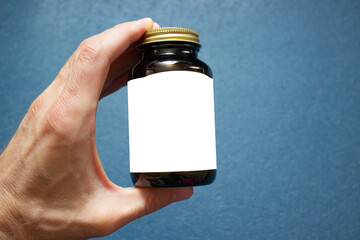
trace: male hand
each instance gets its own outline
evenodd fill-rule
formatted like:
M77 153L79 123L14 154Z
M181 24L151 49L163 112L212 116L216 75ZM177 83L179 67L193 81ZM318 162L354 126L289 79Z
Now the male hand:
M105 174L98 155L95 138L95 119L99 99L115 91L126 84L129 70L140 58L133 45L147 30L156 26L150 18L121 24L83 41L61 70L49 87L33 102L15 134L0 158L0 239L85 239L93 237L108 235L131 221L157 210L174 202L188 199L193 193L193 188L122 188L112 183Z

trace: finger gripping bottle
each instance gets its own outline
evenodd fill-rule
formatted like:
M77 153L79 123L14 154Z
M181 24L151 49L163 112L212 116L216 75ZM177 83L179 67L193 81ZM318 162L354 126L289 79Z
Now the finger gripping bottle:
M128 83L129 148L130 160L130 171L132 180L135 186L148 187L176 187L205 185L213 182L216 175L216 149L213 82L211 70L206 64L197 58L197 54L200 48L199 33L191 29L181 28L160 28L148 30L141 40L138 50L142 52L142 60L132 69Z

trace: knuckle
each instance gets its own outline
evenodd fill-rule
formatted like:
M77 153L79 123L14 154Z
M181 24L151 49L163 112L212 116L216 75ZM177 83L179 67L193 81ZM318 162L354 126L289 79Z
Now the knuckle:
M41 95L37 97L32 103L29 108L29 109L28 113L32 116L37 114L43 107L44 105L44 101L42 95Z
M80 44L78 48L78 58L80 62L91 62L95 60L97 58L99 50L90 37L87 39L83 40Z
M61 95L57 100L53 106L49 109L44 117L43 122L43 127L42 131L46 133L54 136L58 139L65 139L72 142L77 142L84 140L80 137L92 136L95 134L95 130L89 126L95 121L95 114L92 113L78 104L76 97L72 96L70 90Z
M68 132L65 126L64 127L64 123L56 114L50 113L45 118L42 125L42 132L56 137L59 139L63 139L67 137L68 133Z
M29 130L29 126L30 126L40 118L40 120L42 116L42 112L44 112L46 107L46 99L42 93L41 95L36 98L32 103L29 108L26 115L25 116L19 127L20 130L24 132L26 132Z
M52 135L56 136L61 139L67 138L71 132L72 131L70 122L69 121L69 111L67 107L64 103L64 102L60 100L48 111L44 118L43 124L43 131Z

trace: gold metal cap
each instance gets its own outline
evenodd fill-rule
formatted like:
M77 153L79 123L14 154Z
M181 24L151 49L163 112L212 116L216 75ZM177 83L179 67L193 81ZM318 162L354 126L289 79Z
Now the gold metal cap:
M190 29L186 28L172 27L167 27L163 28L160 28L148 30L145 34L140 41L140 45L142 45L150 43L160 42L171 41L176 41L189 42L194 43L200 45L199 37L199 33L197 31Z

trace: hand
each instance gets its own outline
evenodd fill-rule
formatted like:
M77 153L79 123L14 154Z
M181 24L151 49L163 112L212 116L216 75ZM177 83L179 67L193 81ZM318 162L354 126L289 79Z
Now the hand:
M121 24L83 41L61 70L49 87L33 102L15 134L0 158L0 239L80 239L108 235L131 221L157 210L174 202L188 199L193 193L193 188L122 188L112 183L105 174L98 155L95 140L95 118L99 99L115 91L127 83L128 72L135 63L139 61L139 56L133 45L146 31L156 25L151 19L147 19Z

